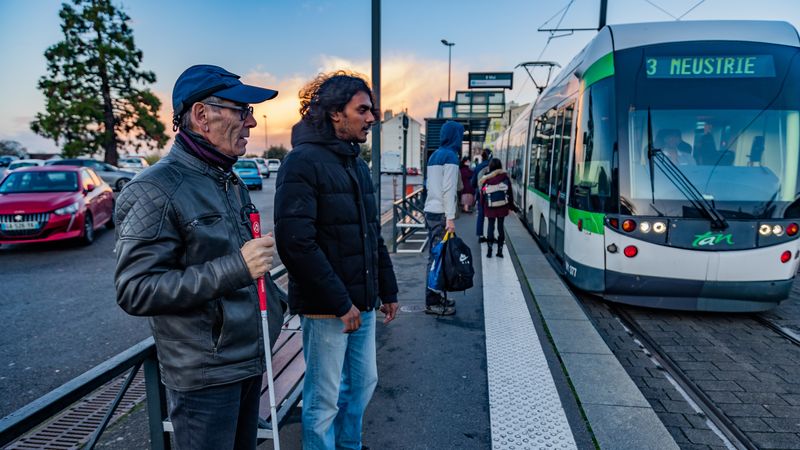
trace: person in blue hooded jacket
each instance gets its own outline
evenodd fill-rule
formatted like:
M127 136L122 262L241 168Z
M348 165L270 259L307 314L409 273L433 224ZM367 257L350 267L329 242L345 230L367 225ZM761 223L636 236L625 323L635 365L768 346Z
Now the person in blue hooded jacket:
M441 145L430 157L427 164L427 177L426 182L427 196L424 209L430 247L431 250L442 240L446 231L455 232L455 216L457 201L458 180L460 176L459 165L464 129L462 125L453 121L448 121L441 127L440 138ZM446 302L442 292L426 288L426 314L451 315L455 313L454 301ZM430 271L433 259L430 253L426 274Z

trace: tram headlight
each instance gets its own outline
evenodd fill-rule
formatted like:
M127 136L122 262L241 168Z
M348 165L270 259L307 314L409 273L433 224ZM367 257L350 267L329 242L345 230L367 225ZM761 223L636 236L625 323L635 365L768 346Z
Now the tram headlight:
M762 236L769 236L772 232L772 228L770 225L766 224L762 224L759 228L759 234Z
M645 222L641 222L639 226L639 230L643 233L649 233L651 229L651 226L649 222L643 221Z
M772 233L777 236L779 236L783 235L784 231L783 227L780 225L776 225L772 227Z
M667 228L666 223L662 222L655 222L652 227L654 232L658 234L661 234L665 232Z

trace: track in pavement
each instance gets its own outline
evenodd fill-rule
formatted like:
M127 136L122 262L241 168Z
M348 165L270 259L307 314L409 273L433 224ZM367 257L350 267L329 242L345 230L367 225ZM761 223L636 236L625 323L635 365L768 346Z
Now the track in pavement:
M697 445L734 448L800 448L800 409L798 405L800 388L795 375L800 369L800 348L791 333L759 315L691 313L654 310L607 303L595 296L576 292L586 308L592 312L599 329L619 359L627 361L626 369L654 407L680 446L693 449ZM614 331L611 321L596 312L603 308L624 332ZM628 350L645 354L645 362L629 356ZM619 343L625 338L636 343L639 348ZM659 375L670 382L659 385L653 382Z

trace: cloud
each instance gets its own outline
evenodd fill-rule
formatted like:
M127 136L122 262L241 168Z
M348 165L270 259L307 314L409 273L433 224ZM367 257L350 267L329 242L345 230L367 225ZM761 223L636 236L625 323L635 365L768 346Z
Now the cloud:
M421 122L426 117L434 117L439 100L447 97L447 63L436 60L426 60L410 55L392 55L384 58L382 72L381 109L397 112L407 109L411 116ZM264 146L264 134L263 115L267 115L267 127L270 146L280 144L290 147L291 128L300 118L299 112L300 104L298 93L303 86L315 77L317 73L295 74L281 79L268 72L254 70L242 76L242 82L278 90L280 94L275 99L254 106L255 119L260 123L251 132L251 138L248 147L249 152L258 153ZM318 74L339 70L344 70L359 73L371 81L371 64L369 60L356 61L329 55L324 55L319 58Z

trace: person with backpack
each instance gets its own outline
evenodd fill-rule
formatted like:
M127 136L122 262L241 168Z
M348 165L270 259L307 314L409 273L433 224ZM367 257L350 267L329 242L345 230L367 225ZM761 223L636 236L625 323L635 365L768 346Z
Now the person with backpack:
M502 250L505 238L504 225L504 220L511 210L518 211L513 202L513 195L511 182L507 174L502 168L502 163L498 158L492 158L488 166L488 173L480 178L479 182L481 195L481 200L485 216L488 220L487 245L487 258L492 258L492 249L494 242L498 244L496 256L503 257ZM497 240L495 240L495 225L497 225L498 235Z
M424 211L430 250L426 273L430 273L435 261L433 250L438 243L443 240L446 232L455 233L455 217L457 206L456 195L460 178L459 167L459 156L461 152L464 132L464 128L460 123L453 121L448 121L441 127L440 138L440 147L432 153L427 163L427 174L426 185L427 195L424 207ZM426 308L425 313L439 315L455 315L455 301L445 299L441 292L428 288L426 292Z

